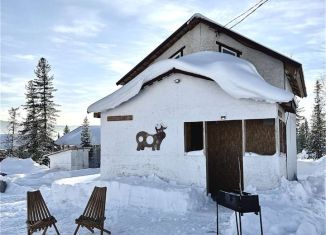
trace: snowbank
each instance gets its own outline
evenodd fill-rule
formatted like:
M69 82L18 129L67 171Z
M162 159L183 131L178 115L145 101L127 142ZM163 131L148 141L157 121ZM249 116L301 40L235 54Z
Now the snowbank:
M98 101L88 107L88 112L101 112L105 110L111 109L130 99L138 94L143 84L153 79L158 76L167 72L174 68L207 77L213 80L226 92L232 96L239 99L243 98L271 102L271 103L280 102L287 102L292 100L294 96L292 93L268 84L260 75L253 64L243 59L222 53L210 51L203 51L184 56L178 59L168 59L157 62L147 68L132 80L118 90Z
M308 155L306 150L302 150L302 152L297 154L297 159L308 159L309 157L309 155Z
M312 188L316 187L322 190L325 187L322 182L318 182L318 184L313 185L308 182L289 181L284 178L282 178L280 186L276 189L265 191L256 191L254 188L248 189L249 192L258 194L260 203L262 210L262 217L264 234L275 235L286 235L290 234L303 235L318 235L325 234L326 230L325 225L325 197L320 197L314 193L313 194ZM243 234L247 234L251 235L260 234L259 227L259 216L252 214L245 214L242 218L242 222ZM236 234L236 228L234 218L232 217L231 226L232 224L231 234Z
M271 155L258 155L260 154L246 152L243 158L243 164L244 184L245 188L247 187L254 186L258 189L263 190L270 189L274 188L278 186L280 182L280 178L285 175L285 162L286 158L282 157L277 154Z
M13 158L9 157L4 159L4 160L0 162L0 171L5 173L8 174L20 174L35 173L43 171L48 169L48 167L39 165L39 164L35 162L30 158L25 159Z
M325 179L326 175L326 156L323 156L323 157L317 160L309 159L298 159L297 164L298 170L298 174L300 177L301 178L305 178L309 176L324 176Z
M85 176L62 179L54 182L51 187L51 192L57 205L68 202L77 207L83 207L85 206L94 187L95 186L105 186L108 188L107 197L107 206L112 209L134 207L172 213L183 214L188 211L197 209L203 206L207 199L204 189L177 185L171 185L154 176L148 177L130 177L118 178L108 181L101 181L99 173L98 175Z

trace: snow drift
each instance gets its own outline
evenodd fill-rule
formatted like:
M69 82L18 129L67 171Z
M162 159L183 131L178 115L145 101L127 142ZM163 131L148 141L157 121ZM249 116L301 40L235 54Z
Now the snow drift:
M146 177L130 177L116 178L109 181L100 180L100 175L96 173L96 175L84 176L61 179L54 182L51 187L51 192L57 205L61 205L62 203L69 202L74 206L78 207L82 207L86 204L90 194L95 186L107 187L108 189L107 204L110 210L114 210L116 208L122 208L135 207L150 210L156 210L171 213L183 214L189 211L196 210L200 208L206 203L207 199L204 188L190 187L179 185L171 185L154 175Z
M153 64L146 69L132 80L118 90L98 101L88 107L88 112L99 112L117 107L120 104L127 101L138 94L143 84L155 78L156 77L169 71L173 68L207 77L213 80L226 92L233 97L239 99L250 99L269 102L273 103L278 102L288 102L292 100L294 95L289 92L271 85L266 82L257 71L254 65L247 61L237 57L222 53L210 51L203 51L184 56L178 59L166 59Z
M48 169L48 167L44 166L40 166L38 163L34 162L31 158L23 159L7 157L0 163L0 171L5 173L8 174L19 174L36 173Z

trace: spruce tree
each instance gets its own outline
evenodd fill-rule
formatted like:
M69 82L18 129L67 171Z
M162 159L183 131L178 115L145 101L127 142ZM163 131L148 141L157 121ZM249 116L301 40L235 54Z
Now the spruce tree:
M326 126L325 101L323 95L322 96L323 91L323 87L321 81L317 80L316 82L314 91L315 95L315 99L312 116L311 121L311 131L309 140L308 153L311 157L317 159L322 157L326 152Z
M81 140L81 146L84 147L90 147L91 145L91 141L90 130L89 123L87 117L85 117L82 125Z
M57 105L54 103L53 98L54 98L53 94L56 90L53 85L53 76L50 76L49 73L51 71L51 67L45 58L41 58L39 61L35 71L34 71L37 78L34 80L35 84L36 92L38 99L37 111L38 117L39 141L39 149L42 155L46 154L52 151L54 146L54 142L52 138L54 135L54 126L56 121L57 113L59 112L56 108Z
M64 135L70 132L70 130L68 126L66 125L64 128L63 135Z
M307 150L309 137L309 129L308 122L306 118L304 118L304 122L300 124L300 127L298 128L297 143L297 149L299 153L303 151L301 150Z
M26 112L26 117L22 124L22 129L20 132L21 144L22 142L21 148L26 152L28 156L32 157L33 160L37 161L41 157L41 153L39 149L39 143L38 145L40 139L39 134L39 127L37 111L38 111L38 98L34 82L30 80L26 86L26 94L25 92L26 99L26 103L22 106Z
M19 125L18 119L19 113L18 114L19 107L15 108L14 109L13 107L8 110L9 115L8 124L8 132L6 140L7 147L9 156L15 156L15 151L17 140L18 127Z

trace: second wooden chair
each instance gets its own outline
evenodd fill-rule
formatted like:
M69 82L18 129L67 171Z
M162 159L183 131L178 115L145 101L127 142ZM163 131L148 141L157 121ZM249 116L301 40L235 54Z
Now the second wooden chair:
M104 228L104 222L106 218L105 215L105 210L106 194L107 188L105 187L96 187L96 185L88 202L86 207L83 213L80 217L75 220L77 227L74 234L76 235L80 227L80 226L85 227L93 233L95 228L99 229L101 231L101 235L105 232L109 234L111 234L111 232L105 229Z

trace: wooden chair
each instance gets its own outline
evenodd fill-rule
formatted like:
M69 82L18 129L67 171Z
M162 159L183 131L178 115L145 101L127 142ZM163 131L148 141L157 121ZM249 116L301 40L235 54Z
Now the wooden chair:
M86 207L83 213L79 218L74 221L78 225L75 231L74 235L76 235L80 226L85 227L94 234L94 228L96 228L100 230L102 235L104 231L105 232L109 234L111 234L111 232L105 229L104 228L104 222L106 218L105 215L105 210L106 194L107 188L105 187L95 187L88 202Z
M43 235L45 235L48 228L52 226L53 225L58 235L60 235L60 234L55 224L57 222L55 218L51 215L39 190L31 192L27 192L27 222L26 220L27 225L28 235L31 235L32 233L37 231L44 230Z

